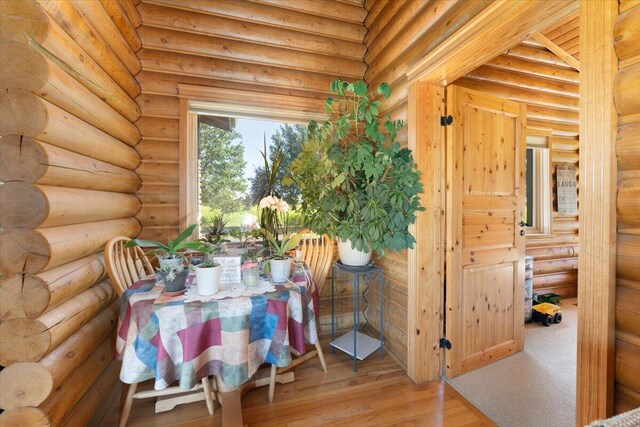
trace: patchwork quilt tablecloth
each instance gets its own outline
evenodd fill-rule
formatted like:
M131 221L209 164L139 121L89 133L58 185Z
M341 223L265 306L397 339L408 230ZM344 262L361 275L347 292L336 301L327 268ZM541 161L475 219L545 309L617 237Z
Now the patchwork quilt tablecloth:
M305 339L314 345L317 339L316 323L314 308L318 296L307 291L309 276L297 268L290 284L275 284L276 291L259 295L218 300L185 302L185 296L165 297L161 277L157 275L137 282L122 296L115 357L122 362L120 378L124 383L134 383L155 378L155 390L162 390L178 380L182 389L188 390L208 375L216 375L228 385L237 386L248 380L257 370L261 364L267 362L283 368L291 363L290 346L302 354L305 350Z

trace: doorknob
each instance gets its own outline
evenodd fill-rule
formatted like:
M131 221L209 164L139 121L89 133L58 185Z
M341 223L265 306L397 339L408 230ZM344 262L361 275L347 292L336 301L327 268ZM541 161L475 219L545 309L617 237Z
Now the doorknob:
M526 225L527 224L523 221L522 221L519 223L520 227L525 227Z
M525 232L526 231L522 230L520 231L520 235L524 237L525 236Z

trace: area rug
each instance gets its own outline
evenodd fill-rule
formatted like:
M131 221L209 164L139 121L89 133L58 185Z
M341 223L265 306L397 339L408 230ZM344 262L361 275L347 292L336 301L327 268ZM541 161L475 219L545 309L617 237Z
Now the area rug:
M575 426L575 401L577 350L577 310L574 299L562 300L563 319L561 323L546 327L539 324L527 324L525 328L525 349L520 353L448 381L455 389L500 427L570 427Z

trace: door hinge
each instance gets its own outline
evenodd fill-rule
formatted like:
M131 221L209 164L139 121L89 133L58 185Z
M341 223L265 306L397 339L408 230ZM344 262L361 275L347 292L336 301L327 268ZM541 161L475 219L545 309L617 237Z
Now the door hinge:
M453 122L453 117L450 115L446 116L441 116L440 121L441 126L447 126L452 124Z
M444 348L448 350L450 350L452 346L450 341L445 338L441 338L439 342L439 346L440 348Z

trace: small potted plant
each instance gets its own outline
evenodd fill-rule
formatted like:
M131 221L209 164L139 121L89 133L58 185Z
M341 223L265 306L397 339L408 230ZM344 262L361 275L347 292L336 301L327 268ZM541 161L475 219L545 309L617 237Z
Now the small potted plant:
M146 254L152 254L158 259L160 266L159 271L165 281L165 290L168 292L174 292L183 290L188 271L185 267L185 261L186 251L192 251L209 253L210 249L204 242L198 241L185 241L193 232L197 225L193 224L183 231L175 240L169 239L166 244L156 241L137 239L133 239L125 244L126 248L137 246L143 248L149 248ZM182 288L174 289L180 285L180 279Z
M339 104L341 112L319 126L314 121L309 124L309 140L302 144L300 155L292 162L289 176L283 181L286 185L295 182L299 186L303 201L301 207L306 225L315 232L338 238L338 249L341 262L348 265L360 266L368 264L372 251L376 251L379 256L383 256L385 249L400 250L413 247L415 240L408 230L408 226L415 221L417 211L421 210L418 196L423 190L411 151L405 148L395 141L397 133L403 126L402 120L392 120L388 115L383 119L379 117L380 100L372 100L376 94L388 99L391 91L390 86L383 82L375 92L369 92L366 83L362 81L351 83L336 79L331 86L331 92L337 95L337 99L327 98L326 109L333 114L335 105Z
M220 264L215 262L212 260L205 260L205 261L195 266L195 270L197 290L199 295L211 295L217 293L220 289Z
M268 230L262 229L264 235L268 243L270 251L270 255L268 261L268 269L271 275L272 281L278 283L287 281L290 275L291 271L292 258L287 254L299 245L302 235L298 233L294 233L284 236L280 243L273 234Z
M170 294L179 294L184 292L186 288L185 283L190 269L184 267L184 265L180 264L176 265L166 264L157 269L162 276L165 287L164 292Z
M218 215L214 215L211 219L207 224L203 225L204 236L204 240L208 243L215 244L221 244L230 241L225 238L228 234L228 230L226 229L227 221L224 217L223 213Z

